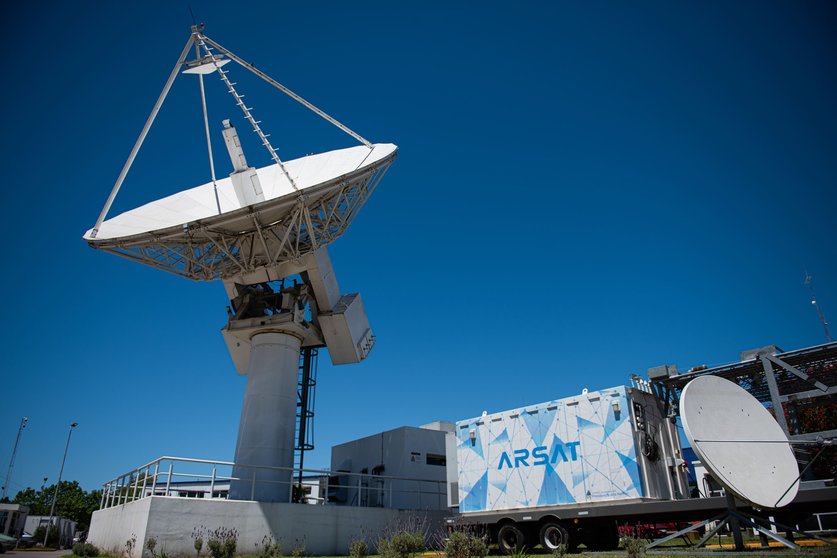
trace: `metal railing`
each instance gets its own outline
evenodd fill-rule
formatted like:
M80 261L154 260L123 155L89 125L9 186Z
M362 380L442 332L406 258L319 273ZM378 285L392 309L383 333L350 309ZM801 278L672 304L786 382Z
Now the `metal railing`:
M163 456L104 483L99 509L110 508L152 496L233 500L252 500L258 489L269 487L276 493L287 496L276 500L316 505L337 505L410 509L447 509L446 481L309 469L248 466L231 462ZM235 482L238 494L243 493L250 497L230 498L230 488ZM275 480L278 475L292 480Z

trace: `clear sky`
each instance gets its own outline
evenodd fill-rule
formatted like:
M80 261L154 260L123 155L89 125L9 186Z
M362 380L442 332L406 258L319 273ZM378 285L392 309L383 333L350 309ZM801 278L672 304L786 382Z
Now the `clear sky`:
M667 362L687 367L736 361L741 350L772 344L787 350L823 343L825 337L802 280L809 270L824 312L837 324L837 103L837 13L832 2L330 2L190 2L207 34L375 142L396 142L401 154L348 233L330 248L343 292L361 291L378 341L367 362L334 368L322 355L317 396L316 449L306 464L326 467L331 445L399 426L460 419L625 383L630 375ZM88 248L84 241L190 31L188 2L17 2L4 8L2 114L2 221L10 245L3 268L2 383L0 402L0 479L5 475L21 415L29 417L9 492L56 479L69 423L78 420L64 475L90 489L162 454L232 460L244 385L232 365L219 331L226 321L224 290L220 284L197 284ZM116 201L114 214L209 179L198 93L194 78L181 77ZM350 145L353 140L239 70L236 81L284 159ZM231 117L239 124L251 164L269 163L216 78L207 82L219 176L231 171L222 146L219 120Z

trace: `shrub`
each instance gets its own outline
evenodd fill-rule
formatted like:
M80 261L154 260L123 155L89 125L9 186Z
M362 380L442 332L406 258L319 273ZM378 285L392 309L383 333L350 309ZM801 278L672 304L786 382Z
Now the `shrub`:
M222 527L221 526L208 534L208 539L207 544L212 558L233 558L236 550L238 534L237 530Z
M85 557L89 557L93 558L98 556L100 552L98 548L94 545L90 543L81 543L81 542L73 545L72 551L74 556Z
M191 536L193 540L193 546L196 552L197 558L200 558L204 543L204 537L206 530L204 526L193 528Z
M350 543L348 551L350 558L365 558L368 554L369 550L368 545L366 541L362 539L353 539Z
M454 531L449 536L444 548L444 552L448 558L484 558L488 553L488 547L484 539L473 534L460 531Z
M259 551L259 558L278 558L282 556L282 551L281 544L273 539L272 535L265 535L262 540L261 547Z
M625 550L629 558L637 558L645 553L646 544L644 540L630 536L625 536L620 539L619 544L620 547Z
M416 531L400 531L388 538L381 539L378 543L378 551L382 558L409 558L425 549L424 536L422 532Z
M45 546L50 547L56 547L59 541L59 531L57 525L52 525L49 530L47 541ZM46 534L46 526L42 525L37 527L33 535L34 540L38 543L42 543Z
M125 548L124 553L127 558L132 558L133 550L136 546L137 539L136 534L132 533L131 538L127 539L125 543Z
M145 548L151 553L152 557L156 557L156 551L157 539L152 536L147 539L145 544Z

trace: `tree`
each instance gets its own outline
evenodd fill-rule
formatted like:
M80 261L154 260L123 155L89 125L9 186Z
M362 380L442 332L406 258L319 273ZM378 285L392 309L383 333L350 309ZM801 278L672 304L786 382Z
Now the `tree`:
M13 499L13 503L28 506L30 515L48 515L49 511L49 504L51 500L46 495L46 491L37 491L30 487L19 492Z
M93 513L99 506L102 493L100 489L89 492L83 490L77 481L61 481L58 499L55 510L55 516L64 517L76 522L79 530L87 530ZM30 508L29 515L49 515L56 486L53 484L41 491L37 491L30 487L18 492L13 501L14 503L25 505Z

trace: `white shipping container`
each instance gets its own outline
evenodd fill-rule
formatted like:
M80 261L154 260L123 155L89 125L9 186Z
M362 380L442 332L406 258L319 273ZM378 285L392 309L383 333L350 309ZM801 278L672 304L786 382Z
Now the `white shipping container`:
M671 499L685 497L686 483L677 430L663 415L662 402L651 394L636 389L621 386L458 422L456 426L459 509L461 513L501 510L591 502L636 499Z

